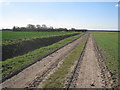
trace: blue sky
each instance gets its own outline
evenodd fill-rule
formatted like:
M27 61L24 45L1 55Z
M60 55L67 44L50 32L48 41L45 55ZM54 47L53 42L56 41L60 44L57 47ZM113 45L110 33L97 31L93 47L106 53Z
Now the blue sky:
M45 24L48 26L52 26L56 28L62 27L63 28L82 28L91 29L98 30L96 29L110 30L114 30L118 28L118 11L117 2L8 2L10 3L2 2L4 3L0 3L0 7L2 14L1 13L0 19L2 19L2 23L0 26L0 28L11 28L14 26L25 26L28 24L32 24L36 25L37 24L41 24L39 25Z

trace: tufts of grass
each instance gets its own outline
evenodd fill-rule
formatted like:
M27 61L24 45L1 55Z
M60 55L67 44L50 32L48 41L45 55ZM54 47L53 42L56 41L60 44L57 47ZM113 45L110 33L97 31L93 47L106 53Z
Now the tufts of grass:
M43 88L62 88L65 81L67 75L70 71L70 69L76 60L78 60L82 51L85 44L87 38L84 38L78 46L65 58L63 64L62 63L61 67L58 68L54 73L49 76L51 77L48 77L48 78L44 84Z

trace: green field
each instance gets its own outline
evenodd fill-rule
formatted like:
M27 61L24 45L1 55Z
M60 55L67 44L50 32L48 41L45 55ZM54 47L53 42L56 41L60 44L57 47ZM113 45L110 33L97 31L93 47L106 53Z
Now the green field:
M68 35L77 33L75 32L20 32L6 31L1 31L2 33L2 45L9 45L18 43L23 41L28 40L39 38L47 38L57 36Z
M118 73L118 32L95 32L93 33L96 41L98 45L101 50L102 53L105 58L105 62L110 71L111 71L113 80L116 80Z
M29 52L26 54L19 56L9 59L7 59L4 61L2 61L2 76L4 77L8 75L13 72L13 71L18 70L27 65L37 60L51 52L59 48L73 40L81 36L83 34L78 34L80 35L73 36L60 41L51 45L37 49L33 51Z
M7 40L20 39L26 39L24 38L28 39L35 38L40 38L53 36L57 36L69 34L76 33L74 32L18 32L6 31L2 31L2 36L3 34L2 39L3 41Z

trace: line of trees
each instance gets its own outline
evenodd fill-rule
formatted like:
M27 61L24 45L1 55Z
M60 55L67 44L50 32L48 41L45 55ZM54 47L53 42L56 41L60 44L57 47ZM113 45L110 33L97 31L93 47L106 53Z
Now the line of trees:
M86 29L78 29L72 28L68 30L67 28L55 28L55 30L52 26L48 27L44 24L42 25L37 24L39 25L37 25L29 24L25 27L20 27L14 26L13 29L2 29L3 31L7 30L5 31L22 31L20 32L25 31L34 31L43 32L47 32L60 31L67 31L65 32L70 31L82 32L86 32L88 30Z

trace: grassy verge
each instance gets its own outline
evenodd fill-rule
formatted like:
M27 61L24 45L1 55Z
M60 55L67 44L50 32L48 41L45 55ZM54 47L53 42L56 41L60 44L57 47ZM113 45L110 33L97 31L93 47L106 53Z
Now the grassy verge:
M110 71L111 71L113 80L116 80L117 79L118 71L118 33L116 32L97 32L95 33L96 32L93 33L96 41L99 47L100 48L103 55L105 59L105 62Z
M9 74L16 70L18 70L27 65L35 61L51 52L59 48L73 40L81 36L83 34L78 34L80 35L73 36L60 41L49 46L44 47L39 49L37 49L26 54L21 56L15 57L11 59L8 59L4 61L1 61L0 63L2 63L2 69L1 67L2 71L2 76L4 77Z
M82 51L85 44L87 38L84 38L78 46L65 58L63 64L62 63L61 67L59 67L57 71L56 71L52 74L50 76L46 81L44 84L43 88L62 88L65 81L67 75L70 71L71 66L73 65L75 61L79 59L80 55L80 54Z

